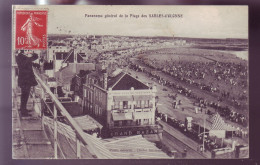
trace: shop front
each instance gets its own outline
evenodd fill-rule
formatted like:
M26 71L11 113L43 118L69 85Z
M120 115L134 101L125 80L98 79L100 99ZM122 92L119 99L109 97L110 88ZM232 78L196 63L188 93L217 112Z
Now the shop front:
M109 134L111 137L116 136L124 136L141 135L154 134L158 134L162 132L163 131L162 127L158 126L160 125L156 125L154 126L138 127L128 127L116 128L112 128L109 130Z

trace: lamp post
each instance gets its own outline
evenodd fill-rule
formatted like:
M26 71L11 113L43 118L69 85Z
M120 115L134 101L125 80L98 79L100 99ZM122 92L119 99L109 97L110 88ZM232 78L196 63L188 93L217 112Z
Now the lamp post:
M205 142L204 143L205 139L204 141L205 133L205 116L204 114L203 121L203 128L204 126L203 135L203 153L205 150L205 144L204 146Z
M202 137L203 143L203 153L205 149L205 141L204 143L205 139L204 136L205 138L205 132L206 134L205 129L205 113L203 116L203 125L204 129L203 127L203 132L204 133L200 133L200 126L198 123L199 127L199 136L202 134L203 134L203 139ZM199 120L201 120L200 118Z

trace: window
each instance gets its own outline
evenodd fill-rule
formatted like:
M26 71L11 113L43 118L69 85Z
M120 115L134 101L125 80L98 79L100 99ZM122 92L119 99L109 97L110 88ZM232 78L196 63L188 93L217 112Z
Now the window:
M137 119L136 121L136 125L141 125L141 119Z
M85 93L87 92L85 88L84 91L84 96L85 98L87 94Z
M149 124L149 119L144 119L144 124Z
M123 109L123 102L119 102L119 109Z
M149 108L149 100L145 100L147 101L144 101L144 106L145 108Z
M122 126L127 126L127 120L123 120L122 122Z
M130 126L132 122L133 121L129 120L127 122L127 126Z
M101 114L101 108L98 108L99 112L99 117Z
M121 128L122 125L122 121L119 121L119 125Z
M90 93L91 101L93 104L94 96L93 92Z
M114 109L119 109L120 102L116 101L114 103Z
M126 109L128 108L128 101L123 101L123 108Z
M136 108L141 108L141 100L137 100L136 103Z
M119 126L119 121L114 121L114 126L117 127Z
M141 108L144 108L145 101L143 99L141 102Z

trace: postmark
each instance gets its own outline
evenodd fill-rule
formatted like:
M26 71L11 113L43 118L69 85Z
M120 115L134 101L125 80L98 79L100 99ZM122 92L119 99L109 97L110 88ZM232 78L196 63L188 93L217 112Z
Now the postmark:
M46 49L47 47L47 23L48 11L44 10L16 10L15 13L16 25L15 23L16 28L15 43L15 49L29 49L33 50L38 49Z

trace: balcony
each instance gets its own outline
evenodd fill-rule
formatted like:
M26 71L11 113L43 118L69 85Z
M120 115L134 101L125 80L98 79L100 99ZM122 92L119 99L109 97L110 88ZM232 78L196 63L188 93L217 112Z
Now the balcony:
M142 109L149 108L153 108L153 104L146 105L142 104L143 105L134 105L134 109Z
M85 158L92 159L94 158L109 159L114 157L99 141L90 135L84 132L78 124L67 111L58 99L50 90L46 83L41 79L42 75L38 71L34 70L35 75L38 85L32 90L27 107L30 105L32 109L33 117L24 118L20 116L18 109L20 102L20 97L19 88L16 86L17 78L14 73L18 66L13 66L13 83L14 81L13 90L13 137L13 158L18 159L24 158L25 159L36 159L34 158L42 159L46 158L50 159L66 159ZM45 101L48 97L53 104L52 108L48 107ZM46 116L42 109L44 104L48 109L50 114Z
M148 104L150 105L141 104L143 105L134 105L133 108L136 109L148 109L153 108L153 104ZM111 108L113 109L111 110L116 110L131 109L132 107L132 105L122 106L123 105L119 106L115 106L113 104Z
M131 105L123 106L116 106L112 105L111 109L112 107L112 110L125 110L130 109L133 107Z

